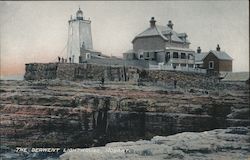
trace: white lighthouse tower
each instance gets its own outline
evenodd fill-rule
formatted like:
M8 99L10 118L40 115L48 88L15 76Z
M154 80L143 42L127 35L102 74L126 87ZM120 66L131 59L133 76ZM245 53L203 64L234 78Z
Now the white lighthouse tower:
M82 45L86 49L92 50L93 48L92 41L91 26L91 22L90 20L86 20L83 16L83 13L81 9L79 7L79 9L76 13L76 17L74 18L71 17L69 21L68 36L67 55L67 59L71 61L73 63L79 63L80 56L80 52Z

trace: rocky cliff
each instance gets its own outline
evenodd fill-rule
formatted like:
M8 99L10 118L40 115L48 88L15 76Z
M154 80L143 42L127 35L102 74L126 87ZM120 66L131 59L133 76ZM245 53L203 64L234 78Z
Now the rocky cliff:
M245 84L226 86L226 84L222 84L221 90L202 90L193 88L189 90L180 88L174 89L170 89L159 86L145 85L139 86L132 83L105 82L104 86L101 86L99 82L90 81L75 82L62 80L43 80L39 81L1 81L1 98L0 102L1 124L0 129L1 143L7 146L14 148L18 146L27 147L82 147L80 148L104 145L108 142L144 139L149 139L157 135L165 136L188 131L200 132L217 128L224 128L232 126L249 126L249 91Z

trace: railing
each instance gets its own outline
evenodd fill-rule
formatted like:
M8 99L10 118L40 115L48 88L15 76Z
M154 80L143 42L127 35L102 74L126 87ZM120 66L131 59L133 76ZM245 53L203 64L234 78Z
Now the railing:
M197 73L201 73L206 74L206 72L207 74L206 69L195 68L187 67L176 66L175 69L173 66L167 65L151 65L150 63L149 68L149 70L163 70L176 71L191 72Z
M185 63L190 64L194 63L194 60L192 59L186 59L176 58L172 58L170 59L171 63Z

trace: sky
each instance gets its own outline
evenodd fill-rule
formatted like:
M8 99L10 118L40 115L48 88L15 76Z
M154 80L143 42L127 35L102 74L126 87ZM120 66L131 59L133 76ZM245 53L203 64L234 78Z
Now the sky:
M66 48L68 29L68 22L70 15L74 15L80 6L83 12L85 18L90 18L91 22L93 43L94 49L100 51L104 54L122 57L122 53L132 48L132 41L135 36L149 27L149 21L151 17L155 17L156 24L161 25L166 25L170 19L174 25L174 30L178 32L186 32L191 43L190 48L196 50L199 45L203 51L215 50L217 44L220 44L221 50L226 51L233 59L233 72L245 71L249 71L249 2L245 0L235 2L233 1L134 1L110 1L106 2L100 1L34 1L0 1L0 48L1 76L23 76L25 72L25 63L40 62L53 62L57 61L57 56L66 57Z

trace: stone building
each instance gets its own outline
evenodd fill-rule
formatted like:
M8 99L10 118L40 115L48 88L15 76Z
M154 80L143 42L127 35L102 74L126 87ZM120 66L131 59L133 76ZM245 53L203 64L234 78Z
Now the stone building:
M219 73L228 72L232 72L232 57L229 56L225 51L221 51L219 46L218 44L216 50L211 50L208 52L201 52L201 51L200 47L198 47L196 56L195 57L195 61L196 67L205 69L210 73Z
M194 68L195 63L194 58L195 51L189 48L190 43L187 37L187 33L178 33L173 30L173 24L171 19L166 26L156 25L156 21L153 16L150 21L150 26L146 30L134 37L132 41L133 49L128 51L123 54L124 59L129 60L146 60L149 64L156 65L160 64L173 67L171 68L182 67L188 68L186 67Z

